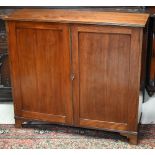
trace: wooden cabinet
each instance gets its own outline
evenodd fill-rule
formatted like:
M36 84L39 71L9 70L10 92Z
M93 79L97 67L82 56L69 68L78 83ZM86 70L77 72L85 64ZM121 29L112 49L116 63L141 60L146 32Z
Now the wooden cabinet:
M18 22L20 23L11 22L9 28L10 36L14 38L12 38L10 44L15 46L10 46L10 59L12 66L12 73L13 83L16 86L13 86L14 92L16 97L14 99L16 109L15 110L15 115L24 117L32 119L49 121L63 123L72 124L72 113L71 92L70 69L69 29L66 24L57 24L39 23ZM19 91L18 93L17 88Z
M100 128L106 128L118 130L126 130L130 128L130 130L136 130L137 126L135 118L137 117L137 108L136 104L138 104L139 88L139 69L138 65L140 61L140 52L141 48L139 42L141 35L141 31L136 28L130 29L125 27L105 26L89 26L73 25L72 28L72 38L73 66L73 70L75 75L75 79L73 83L74 113L75 111L75 124L80 126L84 126ZM127 111L132 111L132 119ZM131 98L129 97L134 96Z
M138 114L140 81L141 57L143 28L148 18L148 14L122 13L116 13L104 12L95 12L71 10L20 10L5 18L7 20L9 41L9 53L11 66L13 91L15 110L16 127L19 127L23 121L34 120L39 120L76 126L110 130L119 132L128 137L131 143L137 144L137 128L140 114Z

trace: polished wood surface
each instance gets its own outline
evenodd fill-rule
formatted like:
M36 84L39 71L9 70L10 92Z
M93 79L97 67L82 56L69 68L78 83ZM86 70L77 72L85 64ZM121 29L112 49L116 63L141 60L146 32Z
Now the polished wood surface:
M140 113L139 104L140 74L142 49L143 29L148 15L140 14L138 22L143 20L143 26L139 22L139 27L135 27L135 16L132 14L128 19L133 18L133 22L125 23L131 26L124 25L125 18L127 14L121 14L108 18L113 14L105 12L91 12L94 26L90 24L90 12L84 11L50 10L42 10L39 14L36 10L24 11L18 11L6 19L7 20L9 41L9 53L12 75L12 81L15 110L16 127L20 127L23 120L35 120L66 124L79 127L85 127L108 130L123 133L128 137L131 143L136 144L137 140L139 115L138 110ZM104 26L98 21L102 19ZM75 19L76 25L72 20ZM69 17L67 20L63 17ZM116 23L111 26L112 22ZM73 12L76 14L69 14ZM95 15L102 15L99 17ZM25 22L23 20L25 15ZM97 17L95 21L95 16ZM82 24L77 24L82 22Z
M8 23L8 29L10 33L9 38L10 48L11 69L13 72L14 87L14 92L17 92L18 94L14 96L17 112L16 110L16 115L22 117L43 119L49 121L64 123L72 124L71 84L70 77L70 61L69 38L69 30L67 25L63 24L51 24L53 25L45 24L25 23L12 23ZM16 43L14 40L16 36Z
M82 126L87 126L105 128L110 128L110 123L115 124L111 127L117 130L126 130L137 131L137 122L139 88L140 69L141 51L141 43L139 46L139 41L141 37L142 29L137 29L121 28L109 26L105 27L95 26L89 26L73 25L72 28L72 48L73 70L75 78L73 82L73 87L74 112L75 124ZM127 112L132 111L132 114Z
M127 26L140 27L144 27L149 15L150 14L138 13L126 13L112 12L94 11L84 10L80 9L82 10L58 9L52 9L54 10L46 9L22 9L8 16L4 17L2 17L6 20L34 21L50 22L71 23L81 23L90 24L109 25L116 25Z

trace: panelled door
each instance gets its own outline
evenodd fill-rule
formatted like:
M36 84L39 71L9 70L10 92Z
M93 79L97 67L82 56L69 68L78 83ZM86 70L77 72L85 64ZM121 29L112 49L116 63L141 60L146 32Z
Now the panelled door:
M134 28L107 26L76 25L76 24L72 26L72 59L73 67L72 72L74 73L73 90L74 119L74 123L78 126L90 127L95 128L106 128L114 130L123 130L136 131L137 127L136 125L138 120L137 116L138 108L139 84L140 70L141 45L139 44L141 35L141 30Z
M70 64L70 49L69 28L67 24L62 24L31 22L8 22L8 29L10 32L10 39L9 37L10 45L10 58L12 70L12 79L14 87L13 88L15 109L17 116L26 118L31 119L41 120L61 123L72 124L72 98L71 93Z

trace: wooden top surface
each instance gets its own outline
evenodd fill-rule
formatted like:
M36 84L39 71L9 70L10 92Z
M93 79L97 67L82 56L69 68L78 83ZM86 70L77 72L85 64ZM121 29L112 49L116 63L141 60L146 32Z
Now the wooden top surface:
M112 12L108 12L84 10L80 9L81 10L61 9L20 9L5 17L2 19L8 20L27 21L34 21L51 22L70 23L81 23L88 24L107 25L116 25L125 26L140 27L144 27L146 23L149 16L149 14L143 13L132 13Z

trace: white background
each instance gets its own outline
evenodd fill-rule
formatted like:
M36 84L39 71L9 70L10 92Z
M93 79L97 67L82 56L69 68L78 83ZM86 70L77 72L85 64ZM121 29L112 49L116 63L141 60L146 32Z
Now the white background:
M0 6L151 6L155 5L155 0L0 0Z

